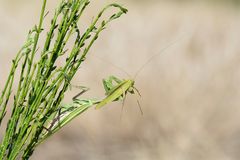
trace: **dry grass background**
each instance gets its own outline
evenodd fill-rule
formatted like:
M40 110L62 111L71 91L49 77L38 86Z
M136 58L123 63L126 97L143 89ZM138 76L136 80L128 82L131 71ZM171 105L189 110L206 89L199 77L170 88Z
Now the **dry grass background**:
M84 96L89 97L100 96L104 93L101 84L101 79L111 74L124 78L130 78L108 62L113 63L133 75L149 57L159 51L173 41L178 39L176 43L170 47L161 55L153 59L150 64L146 66L136 79L136 85L142 94L141 103L145 116L141 116L137 107L136 97L129 96L125 105L123 117L120 122L121 103L113 104L100 111L91 110L78 118L56 135L50 138L48 142L41 145L31 159L36 160L54 159L63 160L77 159L92 160L118 160L122 159L129 160L232 160L240 159L240 106L240 91L239 87L240 77L239 67L240 63L240 20L240 13L237 8L226 5L208 5L201 3L169 3L154 1L144 2L127 0L129 1L119 1L130 9L128 15L113 23L103 34L92 50L89 60L81 70L73 83L90 86L92 90ZM1 88L7 75L11 59L23 42L28 29L37 22L36 18L39 13L40 2L26 0L22 1L10 0L0 0L0 81ZM89 15L93 15L106 1L93 2L84 21L84 26L88 21ZM106 59L106 63L96 59L94 55ZM66 101L78 91L74 90L70 93ZM53 8L56 2L51 1L49 8Z

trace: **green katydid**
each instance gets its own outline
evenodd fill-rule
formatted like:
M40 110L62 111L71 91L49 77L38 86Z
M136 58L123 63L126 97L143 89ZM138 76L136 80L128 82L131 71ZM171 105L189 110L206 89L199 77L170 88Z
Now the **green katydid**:
M100 109L101 108L107 104L114 101L122 100L122 98L124 103L124 101L127 93L135 94L135 90L137 92L139 96L141 96L139 91L138 90L134 85L135 81L130 79L128 80L121 80L114 76L110 76L108 79L104 79L103 82L104 87L106 92L107 97L105 98L97 104L96 109ZM143 112L140 105L139 101L137 101L138 103L139 109L140 107L141 114L143 114ZM115 82L116 84L113 83Z
M107 96L111 94L112 94L113 90L117 88L118 86L119 85L125 81L126 80L121 80L118 78L114 76L110 76L109 78L105 79L103 79L103 85L106 92L105 95L107 95ZM131 88L127 91L130 92L132 94L134 94L134 89L136 90L135 86L134 88ZM116 99L114 100L116 101L120 99L123 99L124 98L122 95L120 96ZM134 81L130 82L132 80L129 80L129 84L133 84L131 85L134 86ZM137 92L139 93L138 90Z
M103 79L103 82L104 88L106 92L107 97L105 98L100 102L96 105L96 109L100 109L101 108L107 104L114 101L119 101L117 100L123 99L123 103L126 97L127 93L135 94L135 90L137 92L139 96L141 96L140 92L138 90L134 85L135 85L135 80L137 76L145 67L147 65L152 61L152 59L162 53L171 46L176 43L178 39L169 44L159 52L151 56L142 66L136 73L134 77L134 79L122 80L121 80L114 76L111 76L107 79ZM143 114L139 101L137 101L141 112ZM120 67L116 66L113 63L113 65L118 68ZM124 72L126 73L125 70ZM128 72L127 74L129 75Z

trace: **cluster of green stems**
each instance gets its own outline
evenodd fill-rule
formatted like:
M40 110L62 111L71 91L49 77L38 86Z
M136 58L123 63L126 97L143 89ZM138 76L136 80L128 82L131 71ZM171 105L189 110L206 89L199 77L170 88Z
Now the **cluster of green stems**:
M32 155L36 147L48 137L53 134L70 121L95 103L77 103L83 108L78 108L78 112L73 113L72 111L76 111L77 106L74 110L68 110L71 114L61 122L59 122L60 126L54 125L55 129L49 128L58 119L65 93L70 89L72 79L76 74L82 64L86 59L88 53L93 44L97 39L99 35L105 28L107 24L113 20L118 18L128 10L117 4L111 4L103 8L84 32L79 31L78 23L90 1L88 0L62 0L57 8L51 21L50 29L47 33L43 46L39 48L39 42L40 36L43 32L43 23L47 13L46 8L47 0L43 0L42 8L40 16L39 24L30 30L26 41L12 62L12 67L5 85L0 96L0 127L2 127L3 120L6 120L7 126L2 138L0 145L0 159L7 159L12 160L20 158L27 159ZM113 7L119 10L107 19L102 18L104 12L108 9ZM75 40L71 47L65 48L71 38ZM17 79L17 90L13 94L13 85ZM65 59L61 65L57 65L57 60ZM13 104L9 104L12 97L13 99ZM10 112L9 117L6 113Z

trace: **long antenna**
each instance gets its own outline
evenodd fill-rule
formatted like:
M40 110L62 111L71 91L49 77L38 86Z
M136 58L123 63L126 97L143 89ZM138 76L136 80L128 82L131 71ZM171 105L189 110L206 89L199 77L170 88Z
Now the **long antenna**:
M94 55L94 57L98 57L96 58L98 59L105 63L109 63L110 64L124 73L128 76L131 77L131 75L120 67L113 63L109 61L105 60L102 58L98 56Z
M185 34L183 35L171 42L166 46L164 48L160 49L160 51L150 57L139 69L136 73L134 77L133 77L127 72L120 67L115 64L100 57L96 55L93 56L98 58L97 59L101 60L102 62L110 64L116 68L120 70L124 73L130 77L131 77L135 80L136 78L139 74L146 66L147 65L157 56L158 56L164 53L164 51L165 51L169 48L175 44L185 36Z
M153 59L154 58L157 56L162 55L164 52L165 51L172 46L177 42L184 37L184 35L182 36L181 37L176 39L168 44L168 45L163 48L158 52L150 57L141 67L136 73L134 77L134 81L135 80L137 76L145 67L145 66L149 64Z

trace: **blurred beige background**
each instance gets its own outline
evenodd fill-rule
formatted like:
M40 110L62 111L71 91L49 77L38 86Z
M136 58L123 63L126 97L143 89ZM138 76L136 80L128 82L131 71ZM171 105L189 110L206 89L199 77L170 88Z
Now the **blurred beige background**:
M129 73L133 77L139 68L153 55L159 52L171 42L176 41L161 54L153 59L136 78L136 85L142 94L141 103L145 116L141 116L136 103L136 96L129 95L125 105L122 120L120 120L121 108L121 103L111 104L103 110L97 111L93 109L79 117L61 131L39 147L32 158L34 160L76 160L80 159L85 160L185 160L240 160L240 89L239 85L240 79L240 20L239 1L206 1L194 1L122 0L117 1L129 9L129 13L125 16L111 24L101 36L91 51L89 59L81 69L73 83L80 85L90 86L91 90L84 96L93 97L104 95L101 80L111 74L124 78L131 78L122 71L112 65L113 63ZM2 88L7 75L11 60L24 41L27 31L37 22L41 1L21 0L0 0L0 87ZM92 1L84 20L83 28L97 11L111 0L105 1L101 0L96 2ZM48 9L52 12L57 1L49 1ZM74 89L68 96L67 101L78 91ZM106 59L106 63L94 57L94 55Z

